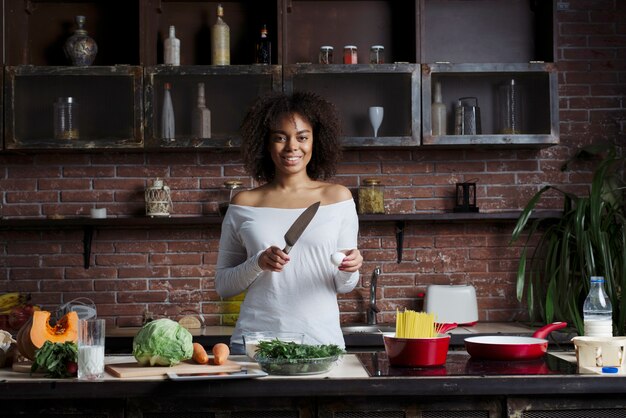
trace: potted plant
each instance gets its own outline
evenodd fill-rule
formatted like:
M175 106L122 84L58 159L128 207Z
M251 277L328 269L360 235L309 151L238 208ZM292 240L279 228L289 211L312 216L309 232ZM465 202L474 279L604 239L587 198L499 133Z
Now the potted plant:
M587 196L578 196L553 185L544 186L529 201L523 210L512 233L511 244L519 239L525 229L529 227L527 237L521 251L517 276L517 298L521 301L525 292L531 320L549 323L557 320L566 321L577 329L579 335L583 334L582 304L588 292L590 276L605 276L605 289L612 303L613 311L614 335L624 335L626 324L626 297L622 297L622 292L626 290L626 209L624 195L624 157L619 155L617 147L598 144L581 149L575 156L564 164L561 170L567 170L573 160L594 156L603 156L595 169ZM560 218L534 219L529 225L530 216L544 195L550 189L563 195L563 208Z

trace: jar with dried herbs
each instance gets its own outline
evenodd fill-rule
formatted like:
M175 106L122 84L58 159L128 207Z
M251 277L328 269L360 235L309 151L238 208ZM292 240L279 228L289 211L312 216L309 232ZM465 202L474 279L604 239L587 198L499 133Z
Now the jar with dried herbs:
M225 216L227 210L230 202L235 194L243 190L243 183L240 181L234 180L224 182L223 187L220 192L220 198L218 202L218 210L220 216Z
M358 191L358 210L359 214L381 214L385 213L384 204L384 187L378 179L373 179L364 179Z

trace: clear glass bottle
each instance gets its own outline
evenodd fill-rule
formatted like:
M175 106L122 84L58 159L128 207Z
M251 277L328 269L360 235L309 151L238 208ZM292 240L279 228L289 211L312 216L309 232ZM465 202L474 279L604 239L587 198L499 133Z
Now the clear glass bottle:
M225 216L230 203L233 197L239 192L243 190L243 182L235 180L232 180L224 182L223 187L220 194L220 199L218 203L218 211L220 216Z
M211 38L212 42L212 65L230 65L230 35L229 26L223 21L224 11L221 3L217 5L217 19L212 28Z
M74 97L59 97L53 105L53 120L54 138L60 140L74 140L79 138L79 110L78 103Z
M175 141L175 121L173 105L171 95L171 83L164 83L164 91L162 111L161 118L161 138L170 141Z
M378 179L368 178L362 181L362 183L358 190L358 214L381 214L385 213L384 202L384 186Z
M169 37L164 40L164 64L178 66L180 65L180 39L176 38L174 26L169 26Z
M256 46L255 63L258 64L271 64L271 42L268 37L268 33L266 25L264 24L261 30L261 34Z
M211 111L206 107L205 94L205 87L204 83L198 83L197 88L197 96L196 107L192 109L192 135L196 138L211 138Z
M318 59L319 64L333 64L333 59L334 59L333 55L334 49L332 46L322 46L321 45L319 54Z
M373 45L370 49L370 64L382 64L385 62L384 55L384 46L380 45Z
M613 337L612 314L612 304L605 291L604 286L604 277L600 276L592 276L590 280L590 290L583 304L584 336L605 337Z
M446 121L447 114L446 105L442 102L442 98L441 83L437 81L434 86L434 99L431 106L431 112L432 134L433 136L446 135L447 130L446 125L447 119Z
M522 93L520 85L515 79L511 79L498 87L498 102L497 106L498 114L498 131L502 134L520 134L523 132L522 125Z

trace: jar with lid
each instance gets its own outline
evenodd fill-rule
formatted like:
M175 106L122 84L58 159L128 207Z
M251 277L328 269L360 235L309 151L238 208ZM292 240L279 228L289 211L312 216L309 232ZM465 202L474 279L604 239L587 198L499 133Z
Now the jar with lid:
M318 60L319 64L333 64L333 56L334 48L331 46L321 46L320 49Z
M225 181L219 195L220 195L218 203L218 211L220 216L225 216L230 202L235 195L244 189L242 181L233 180Z
M358 190L358 210L359 214L385 214L384 201L384 186L378 179L368 178L362 181L362 183Z
M385 62L384 57L384 46L380 45L373 45L370 49L370 64L382 64Z
M354 45L345 45L343 51L343 63L346 64L358 64L357 47Z
M60 140L71 140L78 139L79 137L78 115L79 111L78 104L75 98L71 97L59 97L56 102L53 103L53 120L54 138Z

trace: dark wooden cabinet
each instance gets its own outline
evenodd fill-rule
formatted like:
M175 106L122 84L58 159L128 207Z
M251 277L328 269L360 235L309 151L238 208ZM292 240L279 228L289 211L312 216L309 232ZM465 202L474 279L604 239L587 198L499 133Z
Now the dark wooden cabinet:
M345 147L484 146L549 146L559 142L557 81L554 60L554 1L511 0L506 2L451 0L242 0L228 1L132 0L116 3L104 0L7 0L4 4L4 62L6 69L4 149L41 149L176 148L199 149L233 148L239 145L238 129L248 105L257 96L271 90L291 91L301 89L318 92L336 103L342 117ZM50 128L50 104L55 96L68 96L79 90L82 102L101 104L88 112L90 131L84 141L54 142ZM525 131L508 136L497 132L494 121L499 105L492 99L499 84L513 77L528 87L523 106L527 110ZM63 52L63 43L74 32L76 15L85 15L87 32L98 43L98 52L93 67L71 67ZM465 96L478 96L484 130L480 135L452 135L456 100ZM231 66L211 66L211 31L218 3L223 3L226 23L230 26ZM212 138L192 138L188 114L196 99L195 85L203 81L214 128ZM162 141L158 130L164 82L171 82L177 130L176 141ZM447 106L448 135L432 136L431 125L432 84L440 81ZM163 41L170 25L174 25L181 44L181 67L163 66ZM272 65L253 65L255 44L263 25L267 25L273 49ZM378 137L374 137L368 118L368 106L384 106L385 113ZM318 53L322 45L334 46L334 64L318 65ZM348 44L357 46L358 64L343 64L343 47ZM384 45L384 64L370 64L369 55L371 45ZM132 82L112 76L133 71ZM35 118L44 122L36 126L22 121ZM143 72L142 82L133 75L139 67Z

